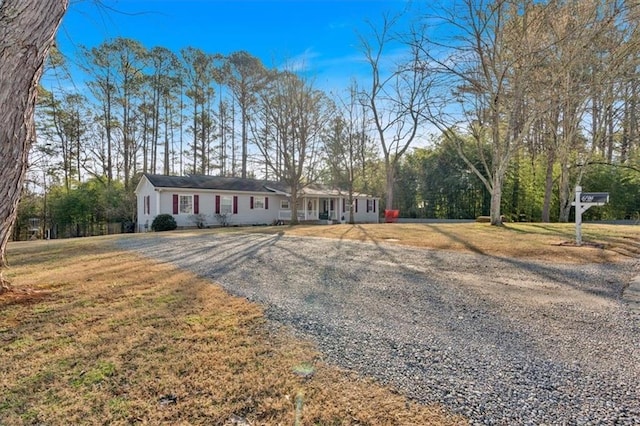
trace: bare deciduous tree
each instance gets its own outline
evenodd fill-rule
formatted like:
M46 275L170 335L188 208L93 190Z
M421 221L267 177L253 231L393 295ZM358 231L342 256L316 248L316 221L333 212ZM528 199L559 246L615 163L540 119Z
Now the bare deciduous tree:
M349 208L349 222L353 225L355 219L354 208L354 193L358 184L362 185L366 181L367 161L371 159L373 151L372 142L367 133L365 108L361 105L358 98L359 90L354 81L349 89L347 99L341 100L336 113L332 120L327 132L324 143L326 157L325 161L329 172L329 180L335 187L347 189Z
M424 116L430 94L431 74L421 55L424 45L421 32L414 32L410 40L402 40L392 32L396 19L384 16L380 29L370 23L372 38L361 37L361 47L371 71L370 89L362 92L363 103L369 110L384 158L386 181L386 209L393 209L393 193L398 166L401 159L417 136L418 132L425 121ZM405 56L399 64L388 64L388 51L394 42L399 43L405 51Z
M310 84L293 73L285 71L273 73L267 86L260 94L259 120L251 123L257 147L263 155L269 169L273 171L276 177L290 188L291 206L291 224L298 223L297 210L298 193L303 186L316 180L319 168L321 136L330 117L330 111L326 97L322 92L315 90ZM279 165L274 160L278 158L283 159Z
M463 0L461 9L450 9L441 19L453 28L452 33L455 37L445 48L447 53L441 57L426 49L425 53L437 67L442 81L448 87L454 88L449 105L438 111L430 111L429 118L454 145L462 159L483 183L491 195L490 213L492 225L502 224L501 211L502 191L506 173L513 158L523 145L531 127L543 110L536 95L535 73L540 69L547 45L541 45L535 38L542 21L537 13L531 13L531 9L537 6L530 0ZM476 167L465 150L466 145L459 135L461 130L469 133L476 145L476 152L480 154L482 167ZM488 144L490 155L483 155ZM456 102L459 107L450 107ZM445 89L440 93L445 96Z

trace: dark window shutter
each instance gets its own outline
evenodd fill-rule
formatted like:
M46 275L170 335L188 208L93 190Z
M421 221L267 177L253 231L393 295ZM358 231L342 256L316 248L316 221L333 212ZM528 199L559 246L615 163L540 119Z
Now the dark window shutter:
M178 194L173 194L173 214L178 214L179 204L179 199Z
M194 206L194 214L199 214L199 194L198 196L197 194L193 196Z
M254 197L252 196L250 196L250 209L253 209L254 207Z
M264 205L265 209L268 209L269 207L269 202L268 204L269 198L267 197L265 197Z
M220 197L221 196L217 195L215 197L215 214L220 214Z
M346 211L346 201L344 197L342 200L342 212L345 213Z
M330 208L329 210L333 211L334 209L334 201L332 198L330 201Z
M356 197L355 202L355 213L359 212L358 211L358 200Z
M239 197L235 196L233 198L233 214L237 214L238 212L238 198Z
M373 199L373 211L375 214L376 210L376 199Z

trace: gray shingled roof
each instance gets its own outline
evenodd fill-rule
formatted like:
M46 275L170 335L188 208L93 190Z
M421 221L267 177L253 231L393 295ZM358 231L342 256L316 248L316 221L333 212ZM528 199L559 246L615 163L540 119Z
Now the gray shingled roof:
M233 191L273 193L275 191L286 193L290 192L288 185L282 183L270 181L232 177L209 176L203 175L177 176L172 176L148 174L144 174L151 184L156 187L167 188L200 189ZM314 184L306 186L301 192L307 195L323 196L337 196L346 192L324 185ZM365 194L356 193L355 196L369 196Z
M156 187L174 188L195 189L223 190L232 191L257 192L272 192L264 186L282 191L286 191L286 186L280 183L251 179L246 179L235 177L208 176L202 175L178 176L172 176L145 174L146 178Z

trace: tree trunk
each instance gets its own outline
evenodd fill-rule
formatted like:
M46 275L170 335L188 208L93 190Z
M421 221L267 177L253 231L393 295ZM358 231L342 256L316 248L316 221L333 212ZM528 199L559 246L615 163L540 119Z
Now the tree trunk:
M385 208L391 210L389 209L393 209L394 188L395 182L395 164L390 162L385 164L386 172L386 203Z
M559 222L568 222L571 208L571 197L569 169L568 160L564 158L561 165L561 170L559 190L560 209L559 216Z
M4 116L0 126L0 205L0 292L9 287L2 277L2 270L7 267L6 248L17 213L17 208L27 167L27 159L30 148L35 139L34 113L38 83L43 71L44 63L62 17L68 6L68 0L0 0L0 110Z
M169 127L171 122L172 122L169 104L169 99L168 95L164 97L164 107L165 111L164 130L164 175L170 175L170 154L169 131Z
M111 106L111 96L110 89L107 89L107 92L105 106L105 130L107 141L107 178L108 186L110 187L113 180L113 161L112 154L113 146L111 129L112 131Z
M501 212L501 206L502 190L503 178L500 174L496 172L493 179L492 186L491 196L490 213L490 220L491 225L502 225Z
M246 107L244 101L241 113L242 139L241 161L241 165L242 169L241 172L241 176L244 180L247 176L247 171L248 149L247 122L248 121Z
M296 187L292 185L291 190L290 200L291 204L290 206L291 212L291 217L290 224L291 226L299 224L298 217L298 211L297 207L298 199L298 192ZM302 207L305 208L305 206Z
M542 222L546 223L550 223L550 215L551 203L553 188L553 169L555 162L555 158L554 151L550 150L548 153L545 177L545 187L543 204L542 213Z

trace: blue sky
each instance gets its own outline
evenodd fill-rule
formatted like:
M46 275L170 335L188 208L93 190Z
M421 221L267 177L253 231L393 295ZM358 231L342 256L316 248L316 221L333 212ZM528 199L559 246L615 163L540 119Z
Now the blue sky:
M245 50L258 57L269 67L282 67L286 61L295 63L297 69L304 69L306 76L312 78L319 87L333 91L346 86L352 77L361 77L366 71L359 48L358 34L368 34L367 21L379 22L384 13L396 14L413 5L405 0L193 0L73 0L59 32L58 41L61 51L72 60L80 45L91 47L116 37L135 38L148 48L163 46L178 52L182 47L193 46L210 53L228 54L234 51Z

